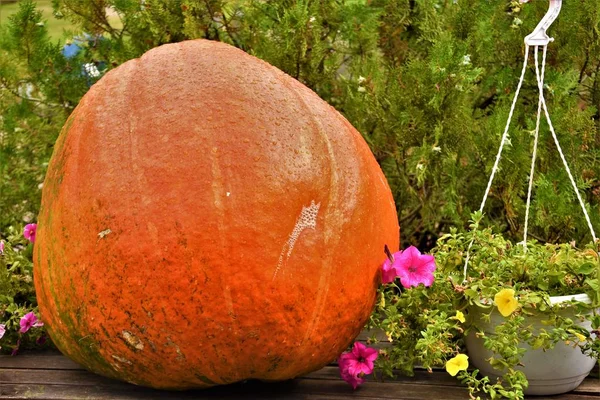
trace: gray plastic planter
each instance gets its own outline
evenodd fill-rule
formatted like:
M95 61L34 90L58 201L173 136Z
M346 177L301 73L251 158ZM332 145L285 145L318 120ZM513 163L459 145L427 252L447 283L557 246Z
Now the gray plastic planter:
M596 360L583 354L578 347L561 342L556 345L554 349L545 351L540 349L532 350L527 344L521 344L527 351L522 358L523 367L517 367L524 372L529 382L529 387L524 393L530 395L548 395L564 393L577 388L589 373L595 364ZM492 356L492 352L485 348L482 339L476 337L475 333L472 329L465 340L470 363L480 370L480 373L493 379L502 375L501 371L493 369L487 360ZM493 335L495 326L502 322L503 318L494 307L490 322L486 323L482 321L477 322L478 327L485 331L486 335ZM583 293L578 295L550 297L553 305L572 300L590 303L589 297ZM532 325L534 330L545 327L541 322L544 316L531 316L528 325ZM577 324L591 331L591 321L579 319ZM575 320L575 316L573 310L565 310L566 315Z

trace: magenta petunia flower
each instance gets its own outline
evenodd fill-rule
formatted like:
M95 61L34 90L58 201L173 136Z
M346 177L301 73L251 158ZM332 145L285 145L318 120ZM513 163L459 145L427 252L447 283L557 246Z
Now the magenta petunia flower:
M431 286L434 280L433 272L434 272L436 268L434 256L428 255L422 255L417 248L411 246L403 251L395 260L394 265L400 279L402 286L406 288L415 287L422 283L425 286Z
M6 331L6 328L4 324L0 324L0 340L3 337Z
M354 389L364 382L364 375L372 374L374 367L374 362L378 356L378 350L366 346L359 342L355 342L352 351L343 353L338 359L338 363L341 377L353 387Z
M23 236L27 239L32 243L36 242L35 241L36 236L37 224L33 223L35 224L27 224L24 229Z
M364 383L365 379L362 377L357 376L350 373L348 367L342 368L341 364L340 366L340 374L343 380L345 381L352 386L353 389L355 389L360 385Z
M43 322L39 321L33 312L31 312L22 317L20 321L20 325L21 329L18 331L21 333L25 333L28 331L33 327L40 327L44 325Z
M4 251L5 245L3 241L0 241L0 255L4 253Z
M388 257L382 266L382 282L385 284L393 282L398 275L395 267L395 263L391 262L396 260L400 255L403 251L398 251L392 255L392 261Z

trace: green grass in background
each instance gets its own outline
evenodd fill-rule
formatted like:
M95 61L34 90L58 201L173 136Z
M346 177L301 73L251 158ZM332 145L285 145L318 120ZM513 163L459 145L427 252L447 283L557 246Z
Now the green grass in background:
M43 17L46 21L46 25L49 34L52 39L63 39L65 31L73 30L74 28L68 19L58 19L53 16L52 0L36 0L38 9L42 12ZM18 1L12 0L0 0L0 26L7 24L9 20L9 16L15 13L18 9ZM109 17L110 24L117 28L121 28L122 24L118 16L114 15Z

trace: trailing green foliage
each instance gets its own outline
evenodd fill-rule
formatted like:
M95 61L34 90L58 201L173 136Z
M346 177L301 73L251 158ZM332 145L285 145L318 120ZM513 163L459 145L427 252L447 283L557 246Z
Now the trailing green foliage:
M502 378L498 380L478 376L476 371L460 371L456 377L468 386L473 397L486 393L493 398L523 399L523 391L528 385L527 378L519 368L525 352L524 343L534 349L550 350L560 343L565 343L594 358L600 356L600 316L597 312L600 303L598 279L600 272L599 255L592 245L577 250L570 244L553 245L530 242L526 250L521 244L513 245L499 234L479 227L482 219L481 213L475 213L473 223L467 233L460 233L455 229L440 238L433 252L437 266L434 284L428 288L421 285L415 288L402 289L395 284L385 285L379 291L380 301L371 319L370 327L384 330L392 346L384 349L378 363L383 373L391 376L396 372L412 375L415 364L427 368L444 367L448 361L458 354L465 353L465 336L469 334L480 338L492 355L489 362ZM555 296L586 293L592 303L572 302L555 305L551 303L550 296ZM503 311L502 297L511 297L514 304L505 317L499 314ZM467 251L471 247L466 279L463 274ZM592 332L581 326L581 321L591 321ZM487 327L490 321L496 322L497 326Z

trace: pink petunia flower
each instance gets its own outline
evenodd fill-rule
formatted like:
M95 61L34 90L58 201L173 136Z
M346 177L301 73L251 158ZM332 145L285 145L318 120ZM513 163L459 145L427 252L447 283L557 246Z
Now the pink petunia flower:
M394 261L399 257L402 251L398 251L392 255L392 261L388 257L382 266L382 282L385 284L393 282L398 275L396 270Z
M372 373L374 368L374 362L378 356L378 350L366 346L359 342L355 342L352 351L343 353L338 359L338 363L341 377L355 389L364 382L364 376Z
M0 324L0 340L3 337L6 331L6 328L4 324Z
M360 385L364 383L365 381L364 377L357 376L350 373L347 366L344 369L340 364L340 374L343 380L345 381L352 386L353 389L355 389Z
M434 256L428 255L422 255L417 248L411 246L403 251L401 255L394 262L395 268L401 280L402 286L406 288L415 287L422 283L425 286L432 286L434 279L433 271L434 272L436 268Z
M23 236L27 239L32 243L36 242L35 241L36 236L37 224L33 223L35 224L27 224L24 229Z
M0 241L0 255L5 253L4 252L5 245L3 241Z
M33 312L31 312L22 317L20 321L20 325L21 329L18 331L21 333L25 333L28 331L33 327L40 327L44 325L43 322L39 321Z

